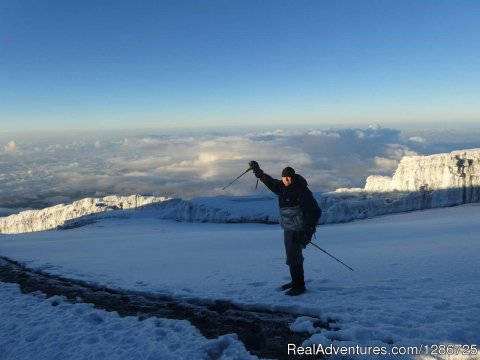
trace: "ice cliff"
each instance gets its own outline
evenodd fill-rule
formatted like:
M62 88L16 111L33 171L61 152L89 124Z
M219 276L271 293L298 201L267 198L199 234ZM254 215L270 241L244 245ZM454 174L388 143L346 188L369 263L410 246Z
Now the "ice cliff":
M394 213L440 207L451 206L480 201L480 149L472 149L426 156L408 156L403 158L392 177L378 176L367 177L365 189L339 189L333 192L314 194L322 209L321 224L336 223ZM246 223L278 223L278 208L276 196L269 193L260 195L236 197L232 196L204 197L188 200L172 199L134 195L129 197L111 196L100 199L94 198L87 198L68 205L59 205L41 210L32 210L0 219L0 233L17 233L43 230L81 225L83 220L100 213L105 214L110 210L119 210L148 208L155 212L155 217L180 221Z
M163 197L147 197L136 195L126 197L122 196L109 196L102 198L86 198L67 205L61 204L40 210L28 210L8 217L0 218L0 233L20 233L46 230L57 228L66 224L74 226L90 215L102 213L113 210L141 209L149 205L161 203L171 199Z
M457 151L447 154L440 154L428 156L407 156L402 159L395 173L392 177L371 176L367 178L365 191L375 193L387 193L395 191L406 192L415 192L426 195L428 202L424 207L442 207L480 201L480 149Z

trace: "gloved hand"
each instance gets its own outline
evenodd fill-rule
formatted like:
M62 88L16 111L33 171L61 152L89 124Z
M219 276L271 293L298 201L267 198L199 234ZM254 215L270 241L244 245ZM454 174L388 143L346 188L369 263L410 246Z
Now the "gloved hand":
M253 160L249 162L249 165L252 170L253 170L254 174L257 178L261 178L263 176L264 172L260 169L259 164L255 161Z
M255 171L255 170L260 169L258 162L257 162L253 160L249 162L249 165L251 169Z
M307 226L302 232L303 237L302 241L303 245L303 247L306 247L311 241L313 236L316 231L316 229L315 227Z

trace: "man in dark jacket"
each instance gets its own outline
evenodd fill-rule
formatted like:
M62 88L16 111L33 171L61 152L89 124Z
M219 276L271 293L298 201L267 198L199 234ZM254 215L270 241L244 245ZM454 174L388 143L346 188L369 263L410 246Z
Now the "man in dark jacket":
M317 203L307 185L307 181L301 176L295 173L294 169L290 167L286 167L282 172L282 180L273 179L271 176L263 172L256 161L251 161L249 164L257 178L263 182L272 192L278 195L280 211L280 224L284 230L284 241L286 253L286 263L290 268L291 282L282 285L282 290L288 290L286 294L292 296L300 295L306 291L304 279L303 259L302 250L311 240L311 238L315 232L318 221L321 215L321 211Z

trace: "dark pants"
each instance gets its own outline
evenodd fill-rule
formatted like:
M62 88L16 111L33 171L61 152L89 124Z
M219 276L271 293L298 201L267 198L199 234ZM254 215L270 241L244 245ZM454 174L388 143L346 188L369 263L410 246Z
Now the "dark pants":
M301 237L302 233L300 232L288 230L284 230L284 241L286 253L286 264L289 266L294 266L303 265L303 261L304 259L302 254L302 250L304 246Z
M303 262L304 259L302 254L302 250L304 246L302 239L303 239L303 233L295 231L284 230L284 239L286 254L286 264L290 267L290 271L292 282L292 288L297 289L305 289L304 277Z

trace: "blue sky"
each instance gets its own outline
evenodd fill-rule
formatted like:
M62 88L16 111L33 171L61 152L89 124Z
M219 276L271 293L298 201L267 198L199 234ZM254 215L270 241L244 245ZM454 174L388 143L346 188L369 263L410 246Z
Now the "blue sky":
M295 123L318 125L328 124L411 123L432 124L479 121L480 115L480 1L268 1L63 1L3 0L0 4L0 121L3 131L137 128L248 125L278 126Z

